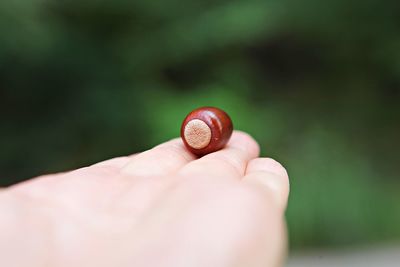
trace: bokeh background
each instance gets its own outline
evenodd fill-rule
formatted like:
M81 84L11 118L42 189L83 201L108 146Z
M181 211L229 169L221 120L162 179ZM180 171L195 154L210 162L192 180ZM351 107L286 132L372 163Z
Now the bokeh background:
M263 156L274 157L286 166L291 177L291 195L287 216L292 250L315 248L334 248L400 240L399 114L400 84L400 2L395 0L301 0L192 0L188 1L108 0L22 0L0 2L0 179L2 187L40 174L69 170L112 157L141 151L178 135L181 121L188 112L197 106L212 105L225 109L231 116L236 128L249 132L260 142Z

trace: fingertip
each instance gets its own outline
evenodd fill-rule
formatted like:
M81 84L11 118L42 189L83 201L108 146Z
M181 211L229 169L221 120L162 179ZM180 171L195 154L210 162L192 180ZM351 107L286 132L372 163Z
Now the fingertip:
M260 149L259 145L255 139L249 134L245 132L237 130L234 130L231 139L228 144L227 147L232 147L240 149L249 152L247 153L251 155L251 158L257 157L260 153Z
M244 182L254 184L263 188L267 190L264 191L275 199L279 206L280 206L284 209L286 207L290 188L288 174L285 168L278 162L270 158L257 158L250 161L247 166L246 173L243 179Z
M246 170L246 174L252 172L258 171L262 171L269 172L288 179L288 174L286 170L282 165L282 164L275 160L271 158L255 158L249 162L248 166Z

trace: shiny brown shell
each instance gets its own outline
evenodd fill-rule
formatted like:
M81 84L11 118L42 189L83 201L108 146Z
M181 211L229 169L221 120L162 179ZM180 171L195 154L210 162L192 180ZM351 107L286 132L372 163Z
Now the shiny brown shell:
M228 142L232 134L233 128L232 122L228 114L219 108L213 107L201 107L192 111L187 115L182 124L180 133L183 141L188 150L199 156L214 152L223 148Z

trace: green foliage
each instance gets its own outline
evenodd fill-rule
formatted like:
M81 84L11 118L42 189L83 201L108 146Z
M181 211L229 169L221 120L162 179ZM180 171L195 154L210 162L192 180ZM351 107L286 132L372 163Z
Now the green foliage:
M318 1L314 0L297 1L293 0L182 1L170 0L158 2L141 0L77 1L24 0L0 2L0 182L6 185L43 173L61 171L86 165L111 157L140 151L178 135L181 121L188 111L201 105L212 105L224 108L231 115L236 128L251 133L260 143L263 156L275 157L287 167L291 178L291 196L287 214L292 246L296 248L308 246L327 246L400 239L400 189L398 161L400 63L400 18L397 14L400 6L397 1L359 0Z

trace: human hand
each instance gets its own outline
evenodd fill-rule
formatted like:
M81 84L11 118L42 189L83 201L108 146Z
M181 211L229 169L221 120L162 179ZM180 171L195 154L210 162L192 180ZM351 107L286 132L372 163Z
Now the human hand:
M139 154L109 160L70 172L42 176L0 191L0 251L2 266L91 266L186 267L281 266L285 255L286 240L284 214L289 190L287 173L281 165L272 159L258 157L259 149L257 143L247 134L235 131L226 148L197 159L185 149L181 141L176 139Z

